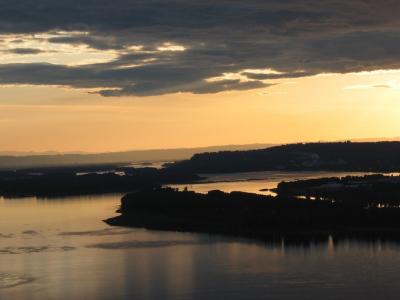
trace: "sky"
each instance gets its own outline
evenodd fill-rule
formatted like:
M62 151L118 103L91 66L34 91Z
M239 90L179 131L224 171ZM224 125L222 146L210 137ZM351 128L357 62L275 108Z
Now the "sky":
M400 20L396 12L400 11L400 1L342 0L250 0L244 1L142 0L2 0L0 6L0 141L0 151L85 151L94 152L254 143L280 143L358 139L377 137L386 138L400 136Z

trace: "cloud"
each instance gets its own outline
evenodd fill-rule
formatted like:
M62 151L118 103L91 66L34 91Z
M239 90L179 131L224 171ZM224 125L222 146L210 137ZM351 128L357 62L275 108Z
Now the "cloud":
M390 85L384 84L379 84L371 86L374 88L390 88L388 89L392 88Z
M5 52L13 54L27 55L38 54L43 52L45 52L39 49L31 48L15 48L5 51Z
M386 83L376 84L363 84L351 85L344 88L346 90L361 90L377 88L390 89L396 89L396 90L400 89L400 85L399 81L395 80L391 80Z
M0 32L3 37L16 36L14 46L31 37L51 49L51 45L58 45L57 51L71 52L82 53L89 57L102 51L111 51L117 53L113 59L99 63L90 63L71 66L59 60L56 64L50 60L39 63L25 63L23 57L31 50L14 49L14 54L21 55L20 63L0 64L0 84L60 85L76 88L90 88L105 96L123 96L127 95L146 96L180 92L203 93L215 93L224 91L253 89L270 86L268 81L285 78L295 78L326 73L341 73L395 69L400 69L400 20L396 12L400 11L400 2L396 0L373 1L367 0L328 0L324 1L314 0L253 0L245 1L229 0L205 1L183 0L99 0L41 0L35 1L13 0L3 0L0 9ZM209 78L220 77L227 73L241 74L244 79L225 79L209 82ZM251 69L269 69L276 72L262 73L247 72Z

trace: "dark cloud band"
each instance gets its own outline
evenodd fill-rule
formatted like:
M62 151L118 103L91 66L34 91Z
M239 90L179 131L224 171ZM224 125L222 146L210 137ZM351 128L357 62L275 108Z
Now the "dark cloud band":
M60 85L82 88L98 88L102 96L141 95L153 95L178 92L211 93L229 90L243 90L269 86L264 80L301 77L330 72L344 73L371 70L400 68L400 20L397 15L400 8L400 2L392 0L377 1L367 0L346 1L342 0L289 0L285 1L269 0L230 1L136 0L61 0L57 1L49 0L28 1L24 0L3 0L0 6L0 34L30 34L48 32L54 33L46 42L54 44L83 45L99 50L115 50L119 55L114 61L73 67L65 65L37 64L0 64L0 84L15 84ZM223 78L219 81L210 81L206 79L220 76L226 73L240 73L248 79L244 81ZM39 54L40 50L19 48L11 51L16 55ZM247 69L275 69L276 73L251 73ZM57 35L59 31L80 31L80 33ZM182 47L174 49L173 44Z

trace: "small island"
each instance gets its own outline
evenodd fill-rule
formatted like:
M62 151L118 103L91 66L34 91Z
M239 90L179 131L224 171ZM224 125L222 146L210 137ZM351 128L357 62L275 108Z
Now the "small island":
M158 188L141 190L124 196L121 201L120 216L105 220L109 225L139 227L151 229L211 233L221 234L261 239L269 239L283 235L304 236L356 235L386 237L400 237L400 177L394 176L372 175L360 177L327 178L281 183L276 190L278 196L270 196L239 192L226 193L219 191L210 191L206 195L185 190L181 191L170 188Z

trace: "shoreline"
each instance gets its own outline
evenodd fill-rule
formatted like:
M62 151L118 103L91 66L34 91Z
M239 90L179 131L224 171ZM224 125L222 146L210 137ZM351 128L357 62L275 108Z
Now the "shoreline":
M108 225L117 227L136 228L149 230L200 234L204 234L229 238L234 238L247 239L259 242L279 242L283 240L290 242L306 242L327 241L331 238L335 240L353 239L363 241L387 241L400 243L400 226L396 227L384 227L380 226L374 227L350 227L318 229L306 228L271 228L267 230L259 231L250 228L242 230L235 230L225 227L220 228L216 227L211 228L206 225L202 227L200 224L194 224L185 223L180 220L164 216L145 214L138 214L130 216L118 216L102 220ZM131 217L135 218L134 222Z
M392 206L381 207L366 197L364 188L358 191L358 197L354 193L354 189L350 188L351 198L347 198L347 194L337 193L336 202L330 198L323 200L299 199L294 195L286 195L270 196L259 194L239 192L226 193L216 190L205 194L188 191L181 191L170 188L161 188L139 191L125 195L121 200L120 215L103 221L112 226L136 227L157 230L217 234L263 240L279 239L283 237L302 238L326 238L330 236L340 237L371 238L387 238L400 240L400 209L396 203ZM367 180L371 180L376 178L363 177ZM316 180L304 181L312 183ZM392 197L392 192L386 197Z

